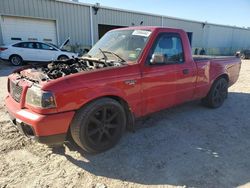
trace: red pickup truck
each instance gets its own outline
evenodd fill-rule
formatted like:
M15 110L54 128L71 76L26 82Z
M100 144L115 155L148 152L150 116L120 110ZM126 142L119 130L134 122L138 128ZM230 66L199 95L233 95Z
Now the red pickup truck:
M183 30L178 29L155 27L129 27L110 31L104 35L90 51L82 57L63 61L53 61L46 64L20 68L8 77L8 95L5 102L12 121L25 135L48 145L59 144L70 138L82 148L88 152L95 153L109 149L117 143L125 129L133 129L134 119L176 105L193 100L201 99L203 104L212 108L221 107L228 94L228 88L238 80L241 64L240 58L231 57L221 58L197 57L193 58L188 38Z

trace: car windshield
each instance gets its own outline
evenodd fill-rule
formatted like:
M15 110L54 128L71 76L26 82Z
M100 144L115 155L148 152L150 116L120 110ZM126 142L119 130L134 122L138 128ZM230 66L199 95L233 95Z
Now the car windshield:
M56 45L52 43L47 43L50 45L58 49L60 48Z
M151 33L151 31L147 30L115 30L107 33L100 39L88 53L87 55L91 57L99 58L106 58L110 60L116 60L119 56L121 60L122 59L126 61L136 61L143 50L148 39Z

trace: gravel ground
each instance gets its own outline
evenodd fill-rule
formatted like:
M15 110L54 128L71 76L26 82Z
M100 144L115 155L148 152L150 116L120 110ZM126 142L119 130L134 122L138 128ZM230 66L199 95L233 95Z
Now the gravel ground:
M0 68L0 181L0 187L97 187L101 188L108 187L220 187L250 187L250 107L250 60L243 62L239 81L230 89L229 97L221 108L213 110L201 106L199 102L192 102L154 114L137 122L137 129L135 133L126 133L116 147L104 153L96 155L88 155L69 143L62 148L52 149L28 139L19 134L9 121L4 106L4 98L6 94L6 76L14 69L5 63L1 63Z

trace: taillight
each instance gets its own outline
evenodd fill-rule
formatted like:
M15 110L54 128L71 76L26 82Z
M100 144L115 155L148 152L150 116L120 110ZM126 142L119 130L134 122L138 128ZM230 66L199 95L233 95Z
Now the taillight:
M9 48L0 47L0 51L3 51L8 49Z

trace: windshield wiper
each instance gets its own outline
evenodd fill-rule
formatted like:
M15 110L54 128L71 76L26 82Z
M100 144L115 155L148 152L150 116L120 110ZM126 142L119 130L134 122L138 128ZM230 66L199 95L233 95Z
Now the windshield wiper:
M99 49L100 51L103 55L105 62L106 63L108 59L107 55L106 57L106 52L107 54L111 54L116 57L121 61L118 62L122 63L126 62L124 59L115 53L111 51L105 51L100 48Z
M106 63L108 59L108 58L105 53L105 51L103 51L100 47L99 49L100 51L103 55L105 62Z
M107 53L111 54L115 56L119 59L120 59L120 62L126 62L124 59L117 54L111 51L102 51L102 53Z
M99 49L102 54L103 54L104 62L105 60L104 64L107 65L108 56L107 58L106 53L109 54L111 54L119 59L118 62L122 64L124 64L126 62L123 58L111 51L105 51L100 48Z

